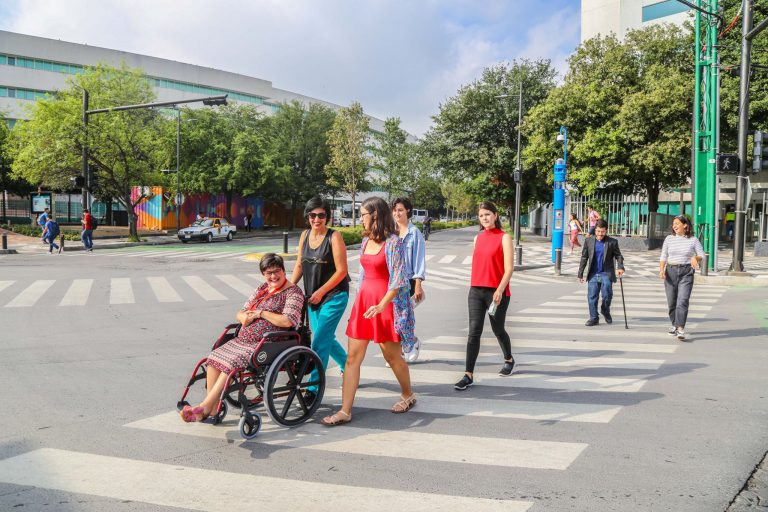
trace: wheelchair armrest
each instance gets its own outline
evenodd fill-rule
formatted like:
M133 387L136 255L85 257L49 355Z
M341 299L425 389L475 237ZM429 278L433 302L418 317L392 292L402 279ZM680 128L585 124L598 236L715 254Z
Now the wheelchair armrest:
M226 326L226 330L232 329L241 326L241 324L239 323L233 323Z
M276 331L270 332L264 335L263 339L265 343L280 341L284 341L288 340L293 339L299 340L300 337L298 332L294 330L290 330L286 331Z

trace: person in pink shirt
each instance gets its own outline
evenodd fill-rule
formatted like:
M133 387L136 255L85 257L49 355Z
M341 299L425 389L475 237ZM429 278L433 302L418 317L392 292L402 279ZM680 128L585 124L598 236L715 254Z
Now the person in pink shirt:
M602 218L600 214L590 205L587 206L588 216L588 232L587 237L591 236L595 234L595 228L598 220Z

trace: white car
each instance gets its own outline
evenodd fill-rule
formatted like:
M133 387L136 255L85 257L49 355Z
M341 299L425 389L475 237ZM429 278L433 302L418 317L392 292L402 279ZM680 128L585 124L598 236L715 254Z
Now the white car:
M192 240L197 240L211 242L216 239L232 240L236 231L236 226L229 223L225 218L205 218L194 222L191 226L182 229L178 231L178 237L184 244Z

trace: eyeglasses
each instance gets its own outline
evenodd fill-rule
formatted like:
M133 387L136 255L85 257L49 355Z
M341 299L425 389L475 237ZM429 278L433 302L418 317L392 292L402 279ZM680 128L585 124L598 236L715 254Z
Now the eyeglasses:
M308 215L309 219L319 219L323 220L327 218L327 214L325 212L317 213L313 212L308 213Z
M367 212L366 213L362 213L360 214L360 218L361 218L367 215L372 215L371 213Z
M271 271L267 271L263 272L263 274L265 277L269 277L276 276L280 275L283 271L282 269L278 269L278 270Z

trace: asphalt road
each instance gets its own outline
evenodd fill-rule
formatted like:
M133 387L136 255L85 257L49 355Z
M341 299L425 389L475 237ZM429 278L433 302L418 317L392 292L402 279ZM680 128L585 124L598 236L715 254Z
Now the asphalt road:
M27 254L0 256L0 359L4 384L0 399L0 510L95 511L232 510L239 506L299 510L435 510L629 510L720 511L726 508L768 449L767 289L696 285L692 301L691 340L682 344L665 335L663 287L648 272L642 256L629 258L637 271L624 281L630 330L624 329L618 286L614 303L615 324L586 328L585 288L572 275L557 279L544 269L515 273L508 322L518 363L511 378L497 376L502 357L495 339L484 340L474 388L459 393L451 386L462 374L467 321L466 302L472 229L433 234L428 244L427 301L417 309L417 332L425 346L421 357L411 368L419 403L410 413L395 416L387 410L397 399L397 385L375 346L370 346L352 424L328 430L313 421L295 429L278 429L265 417L264 429L253 442L240 440L235 412L221 425L183 424L173 410L190 372L259 281L257 263L242 261L242 253L267 248L257 243L187 245L55 255ZM325 401L316 419L335 409L340 401L338 370L330 369ZM526 256L546 252L548 247L528 245Z

